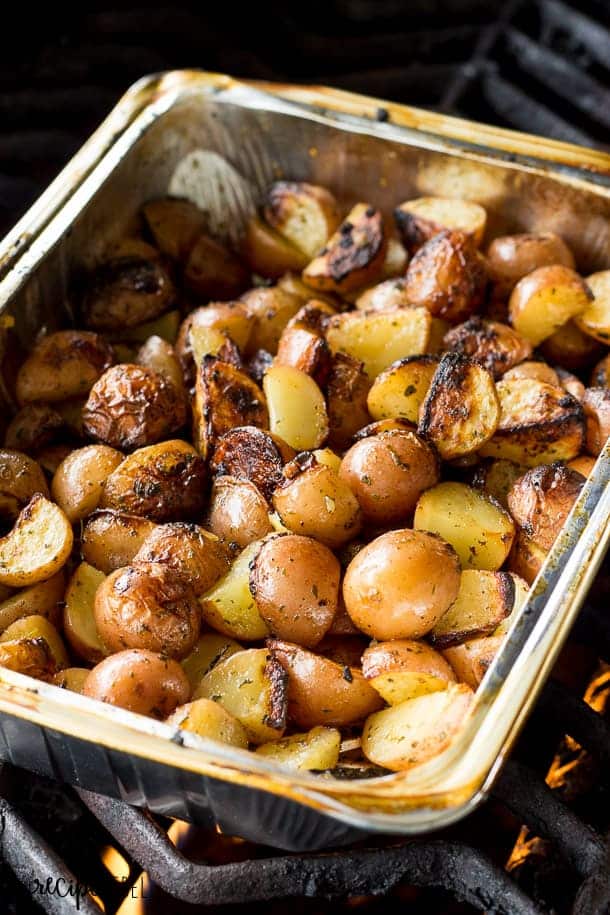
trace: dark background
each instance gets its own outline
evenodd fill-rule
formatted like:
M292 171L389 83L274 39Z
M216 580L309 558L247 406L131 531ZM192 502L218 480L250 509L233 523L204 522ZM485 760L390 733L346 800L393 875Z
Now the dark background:
M572 141L610 147L610 0L503 0L309 0L305 3L275 0L252 3L204 2L149 5L95 3L69 10L55 3L41 8L11 6L3 22L3 47L0 59L0 233L6 230L48 183L134 80L148 73L178 67L197 67L253 78L319 82Z

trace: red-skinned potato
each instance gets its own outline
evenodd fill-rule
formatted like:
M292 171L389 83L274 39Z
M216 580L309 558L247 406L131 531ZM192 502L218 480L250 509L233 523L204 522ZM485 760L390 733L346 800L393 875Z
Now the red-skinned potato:
M206 527L228 545L234 545L242 549L254 541L261 539L273 530L269 515L269 504L254 484L247 480L239 480L229 476L222 476L215 479L212 486L206 520Z
M104 482L123 460L124 456L118 451L105 445L91 445L70 452L57 469L52 481L51 490L53 498L73 524L87 517L97 508L102 495Z
M450 330L445 334L443 342L446 348L472 359L489 371L496 380L507 371L530 357L532 353L532 346L529 340L515 332L511 327L500 322L488 320L476 315L467 321Z
M547 552L550 549L563 526L585 482L581 474L562 463L558 462L550 465L541 465L528 471L516 481L508 494L508 507L511 515L532 542Z
M160 563L184 577L192 588L196 596L200 597L210 589L229 569L229 559L226 549L214 535L193 523L177 522L155 526L134 557L134 563L143 562Z
M240 480L246 480L252 482L269 502L274 490L282 481L282 467L295 457L296 452L278 437L269 432L253 426L238 426L223 434L217 441L211 463L212 473L216 476L228 475Z
M394 211L395 220L402 239L408 251L413 254L426 242L441 231L448 230L459 230L471 239L476 246L480 246L485 230L487 218L484 208L477 203L456 198L434 197L421 197L401 203Z
M130 711L163 720L177 708L189 700L191 689L188 679L181 666L174 660L148 650L132 649L117 652L99 663L89 674L83 686L83 695L123 708Z
M449 683L457 681L454 672L439 652L423 642L412 640L395 640L387 642L379 642L372 645L362 654L362 672L365 677L388 704L394 705L423 694L445 689Z
M158 260L135 258L121 258L102 264L88 279L82 305L82 313L86 326L97 331L110 331L132 327L155 318L171 308L175 300L176 293L169 275Z
M589 454L596 456L600 454L610 434L610 388L590 388L585 391L583 402L586 426L586 449Z
M365 203L358 203L352 209L325 246L308 265L303 272L303 281L313 288L343 294L359 288L380 278L383 266L387 243L382 214L378 209Z
M561 238L553 233L524 233L498 237L491 242L487 252L488 269L494 284L494 293L500 298L506 298L518 282L526 275L543 266L562 265L573 269L575 265L573 255Z
M91 332L74 330L64 330L45 336L37 343L19 369L16 380L16 396L20 405L37 401L54 402L87 394L94 383L114 362L113 348L99 335Z

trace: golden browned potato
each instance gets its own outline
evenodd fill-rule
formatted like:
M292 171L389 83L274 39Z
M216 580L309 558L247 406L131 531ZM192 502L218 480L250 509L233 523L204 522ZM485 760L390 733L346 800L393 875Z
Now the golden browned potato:
M508 509L508 493L517 479L523 475L525 468L507 459L500 458L482 461L477 467L472 478L472 485L476 488L484 490L501 504L504 508Z
M193 435L194 441L202 457L207 458L211 448L220 436L237 426L253 426L264 428L269 427L269 415L265 395L256 383L243 371L212 356L205 356L197 374L193 410Z
M97 591L105 579L106 575L84 561L76 569L66 590L63 618L64 634L75 652L87 661L96 663L108 654L104 647L97 630L94 613L95 597Z
M330 371L332 360L330 349L324 335L329 319L335 311L323 301L312 300L307 304L302 306L293 318L289 321L281 335L275 359L275 365L288 365L301 370L312 376L320 386L326 382Z
M519 334L509 326L500 322L485 319L478 316L474 316L467 321L448 331L443 341L446 348L469 357L489 371L496 380L507 371L530 357L532 353L532 346L529 340Z
M255 752L269 761L277 763L283 767L298 771L318 771L331 770L337 765L340 753L341 735L337 729L325 727L316 727L305 733L296 734L260 745Z
M110 345L96 333L74 330L63 330L43 337L35 346L19 369L16 380L16 395L18 402L22 405L36 401L55 402L87 394L94 383L114 362L114 354Z
M507 568L531 585L540 570L548 553L537 545L529 538L524 530L518 529L508 560Z
M89 668L72 667L59 671L54 674L50 682L54 685L62 689L66 689L73 692L82 693L84 688L84 684L91 671Z
M382 272L387 244L382 215L378 209L365 203L358 203L352 209L325 246L307 266L303 272L303 280L313 288L341 293L352 291L377 280Z
M465 356L452 352L443 356L432 379L425 399L420 409L420 420L418 430L423 437L432 442L443 459L450 460L463 457L476 451L493 436L500 420L500 405L492 376L485 368Z
M362 654L362 671L364 676L388 704L395 705L423 694L446 689L449 683L457 681L454 672L442 655L424 642L405 639L374 643Z
M257 641L269 634L269 630L259 611L250 587L251 566L264 541L252 541L233 562L227 572L200 600L204 622L222 634L241 641Z
M221 661L242 650L243 646L229 637L213 632L206 632L200 636L192 651L181 663L188 677L193 689L197 688L204 675Z
M460 570L458 557L452 547L438 536L414 530L392 530L380 536L360 550L348 566L343 583L343 595L347 611L355 625L362 631L378 640L419 638L429 632L457 597L460 581Z
M82 313L86 326L97 331L111 331L137 325L155 318L172 307L177 295L170 277L159 261L136 258L124 258L107 262L98 268L88 279L82 305Z
M55 440L64 428L64 419L57 410L47 404L39 403L28 403L18 411L7 426L4 439L5 448L27 452L35 451Z
M141 213L159 251L175 260L185 261L197 237L206 229L206 220L205 215L191 200L179 198L165 197L152 200L143 205Z
M581 455L567 463L567 468L568 467L576 471L586 479L590 474L596 462L596 458L583 455Z
M340 478L344 480L358 500L365 521L380 526L404 523L412 512L421 493L439 481L439 463L437 454L430 445L414 432L396 430L385 432L365 438L354 444L344 456L339 473Z
M341 451L347 447L357 431L370 421L367 405L367 398L370 387L370 382L361 362L345 353L339 352L333 356L326 388L328 422L329 426L328 443L332 449Z
M98 633L104 646L112 653L131 648L145 649L178 659L186 657L193 648L199 636L201 621L201 611L194 591L189 582L168 565L154 562L134 562L134 564L115 571L100 584L95 595L94 616Z
M494 436L481 447L480 454L484 457L504 458L528 467L557 460L569 460L581 452L584 440L584 413L582 405L562 388L532 379L503 380L497 382L496 389L500 402L500 421Z
M395 220L403 241L408 251L413 254L426 242L443 230L459 230L469 237L477 247L481 244L485 230L487 218L485 209L477 203L461 199L440 197L422 197L406 201L394 209Z
M0 583L12 587L25 587L48 579L60 570L66 562L72 550L73 540L72 527L62 510L40 493L35 493L17 517L13 527L4 537L0 538Z
M257 487L248 480L239 480L231 476L219 476L213 482L206 519L206 525L210 531L227 543L242 549L252 542L260 539L273 530L269 517L269 505Z
M191 312L181 324L175 346L176 353L186 374L194 370L192 358L196 357L196 362L198 366L205 354L218 355L218 346L223 347L226 343L224 337L228 337L240 350L244 350L247 344L254 325L254 316L249 313L244 303L236 301L234 302L219 302L200 307ZM216 331L216 344L210 335L210 331ZM225 361L234 361L224 353ZM218 339L218 333L225 336ZM201 332L201 341L197 338ZM216 352L211 351L216 347Z
M414 424L418 424L420 407L425 398L437 368L439 360L436 356L425 354L406 358L395 362L377 376L368 394L367 403L370 415L376 420L393 419L397 418L405 419Z
M119 364L107 370L92 387L83 411L83 425L85 433L92 438L117 449L130 450L154 444L180 429L186 423L186 406L183 396L163 375L151 369L133 364Z
M285 527L295 533L311 537L332 548L337 548L352 539L360 532L362 516L358 501L347 484L329 466L318 463L312 454L304 453L285 467L283 481L273 494L273 505Z
M541 351L545 358L550 364L562 366L571 371L579 371L590 366L593 361L601 356L603 349L601 344L583 332L578 326L575 320L570 320L544 341L541 347Z
M464 568L496 570L502 566L510 551L515 534L515 525L509 514L494 499L471 487L459 482L442 482L422 494L416 507L413 524L416 529L433 532L441 537L454 548Z
M186 287L195 295L208 300L226 300L238 297L250 284L250 272L238 257L224 245L215 240L203 232L196 239L186 259L183 276Z
M123 460L124 456L119 452L105 445L91 445L70 452L60 465L52 480L51 491L53 499L62 509L71 523L82 520L93 512L97 508L102 495L104 482Z
M488 268L494 284L496 295L501 298L507 297L520 279L543 266L561 265L574 269L574 256L561 238L553 233L547 233L524 233L498 237L491 243L487 252Z
M504 640L503 636L492 635L473 639L456 646L446 649L443 653L457 674L458 678L473 689L478 687Z
M157 372L175 387L182 400L186 397L182 367L171 343L156 335L151 335L137 352L135 359L136 363Z
M508 494L508 507L512 516L533 543L546 551L550 549L563 526L585 482L581 474L562 463L558 462L550 465L541 465L531 469L516 481Z
M229 475L236 479L249 481L253 483L269 502L274 490L282 480L282 469L285 463L293 459L296 452L277 436L253 426L239 426L223 434L217 441L211 463L211 470L215 476Z
M210 699L201 698L181 706L167 719L167 723L176 727L196 734L201 737L218 741L229 745L247 749L248 745L248 736L245 729L236 718L218 703Z
M161 522L193 519L201 516L205 503L206 470L204 462L191 445L181 440L172 440L137 450L126 458L105 482L100 507L143 516Z
M333 354L345 353L362 364L371 382L385 369L397 360L412 355L419 355L426 352L430 338L431 322L430 312L425 308L399 308L368 312L362 311L349 312L337 315L330 319L326 334L328 342Z
M299 272L307 265L308 257L284 237L274 230L260 218L254 216L246 225L241 250L242 255L252 272L269 279L279 279L287 272L294 271Z
M108 574L116 569L130 564L140 548L155 526L153 522L141 516L108 509L97 511L88 518L83 526L81 538L81 553L84 560L102 572Z
M455 322L463 321L472 315L483 302L487 281L487 275L483 259L469 236L458 230L437 233L419 249L408 266L406 276L407 294L412 305L424 306L434 315Z
M431 631L430 636L434 645L441 649L447 648L478 636L492 634L511 613L515 603L515 585L514 578L510 573L475 569L467 569L462 572L458 595L454 603L440 619Z
M355 303L357 309L365 311L373 311L393 309L400 307L410 307L410 303L406 289L406 282L404 277L395 277L374 285L358 296Z
M586 284L593 298L584 310L576 318L577 325L584 333L606 345L610 344L610 270L604 270L587 277Z
M44 616L55 626L59 624L61 613L61 604L64 598L65 584L65 578L63 570L61 570L50 578L31 586L5 596L0 603L0 632L4 631L9 626L17 620L30 615Z
M510 319L514 329L536 346L552 335L569 320L578 316L586 310L592 300L593 294L585 282L573 269L559 264L538 268L521 279L512 291L509 304Z
M36 493L40 493L45 496L49 496L48 486L43 472L39 464L34 460L21 452L9 449L0 449L0 517L13 520Z
M537 380L557 387L561 386L559 377L556 371L544 362L536 361L526 361L506 372L504 377L505 381L518 380L527 378Z
M183 577L187 581L197 597L203 596L221 577L227 573L230 565L227 551L214 534L193 523L177 522L156 526L145 540L134 558L135 563L147 562L164 565Z
M341 665L289 642L272 639L267 643L271 654L288 674L288 717L299 727L310 728L320 725L343 727L357 723L383 705L380 696L368 683L359 669Z
M302 306L302 298L276 286L270 287L256 287L242 295L240 301L245 305L247 312L253 319L252 331L245 349L246 354L251 354L259 349L264 349L275 355L281 335L290 319L294 317Z
M6 642L0 644L0 667L42 680L52 680L56 670L53 656L45 640L41 638L17 639Z
M292 534L270 537L264 542L251 563L250 578L250 589L262 618L266 621L272 635L308 647L314 647L323 637L329 629L337 609L341 569L338 560L328 548L310 538Z
M316 448L323 444L328 435L329 423L324 396L313 378L304 372L290 366L274 364L266 373L263 379L263 389L266 396L269 410L269 424L272 432L293 448L300 451Z
M83 686L84 695L134 712L159 719L164 719L178 707L188 701L190 694L190 683L179 663L165 656L142 649L132 649L118 652L100 662L89 674Z
M53 659L55 669L60 669L69 666L69 660L65 645L59 631L46 617L38 615L30 615L14 621L0 636L0 643L20 641L41 640L45 642Z
M610 434L610 388L590 388L586 390L583 402L586 424L586 449L589 454L596 456L600 454Z
M314 258L336 229L339 222L337 203L333 195L325 188L303 182L277 181L272 185L267 193L264 215L267 224L276 231L310 259Z

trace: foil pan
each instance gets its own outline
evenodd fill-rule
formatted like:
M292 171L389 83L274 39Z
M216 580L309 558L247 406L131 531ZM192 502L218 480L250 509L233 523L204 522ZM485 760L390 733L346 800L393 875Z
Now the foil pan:
M17 338L25 349L40 331L70 324L70 283L79 271L99 261L108 247L134 226L139 206L149 198L168 193L189 197L206 212L211 233L235 242L270 181L282 176L329 186L344 205L369 199L389 214L396 202L426 193L459 196L482 203L488 212L490 233L551 230L560 234L571 247L583 273L610 267L610 155L324 88L246 83L215 74L183 70L147 78L136 84L0 246L0 357L10 366ZM559 652L605 552L610 531L610 446L606 446L512 629L483 682L462 732L445 753L413 770L380 778L349 780L287 772L247 752L223 746L7 670L0 670L0 759L136 805L286 849L303 850L336 846L375 832L415 834L445 826L468 813L485 797ZM3 413L10 412L10 384L0 387Z

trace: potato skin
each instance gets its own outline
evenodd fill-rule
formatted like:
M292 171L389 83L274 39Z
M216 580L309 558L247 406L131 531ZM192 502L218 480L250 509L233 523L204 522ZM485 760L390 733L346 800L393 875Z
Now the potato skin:
M377 642L366 649L362 656L362 672L366 679L371 679L385 673L402 670L409 670L432 675L450 682L455 682L456 678L452 669L440 653L426 643L415 640L402 639L385 642Z
M122 454L114 449L104 445L90 445L73 451L62 461L53 478L51 488L52 497L62 509L72 524L82 520L93 512L97 508L102 495L103 485L110 473L117 468L124 458Z
M171 307L175 299L175 291L170 277L158 261L138 258L120 258L103 264L88 278L86 291L82 304L82 312L85 324L93 330L106 331L132 327L155 318Z
M239 480L229 476L220 476L213 481L206 521L206 527L227 544L242 549L252 542L261 539L273 530L269 517L269 506L264 497L254 484L246 480Z
M357 203L321 251L303 271L303 281L316 289L341 293L353 291L378 278L382 269L387 243L382 214L379 210L364 203Z
M190 698L190 684L181 666L176 661L147 650L133 649L118 652L100 662L89 674L83 686L83 695L123 708L129 711L160 719L164 719Z
M94 383L114 363L114 353L111 346L100 336L93 332L74 330L65 330L56 332L42 338L35 346L19 369L16 381L16 396L20 406L36 401L55 402L87 394Z
M532 345L527 339L518 334L509 326L500 322L485 319L477 315L450 330L444 337L443 341L446 348L465 356L469 357L489 371L495 379L499 378L509 369L530 357L532 353Z
M56 672L56 664L50 649L44 638L23 638L9 640L0 644L0 667L15 671L42 680L50 680Z
M134 563L142 562L161 563L184 577L198 598L204 594L228 571L230 563L225 547L212 535L196 524L181 522L175 522L155 527L150 533L134 558Z
M285 463L294 458L296 452L282 440L268 432L253 426L241 426L230 430L222 435L216 444L211 464L212 473L216 476L229 475L239 480L248 480L253 483L265 498L270 501L274 490L283 481L282 470Z
M582 313L593 298L593 293L579 274L574 270L559 264L538 268L521 279L512 291L509 302L510 323L537 347L554 334L565 324Z
M343 585L343 595L347 611L355 625L362 631L379 640L418 638L428 633L457 597L460 583L460 566L456 551L439 537L428 533L404 529L391 531L381 535L366 546L354 557L347 569Z
M191 201L187 199L170 197L165 197L150 200L142 206L141 213L144 221L154 240L156 246L162 253L174 260L185 260L195 241L205 228L206 219L204 213Z
M129 566L115 571L103 581L96 592L94 615L98 632L103 643L109 651L116 652L131 648L141 648L179 659L187 656L197 642L201 625L201 610L194 591L185 578L168 565L156 562L135 562Z
M424 306L434 315L455 322L466 320L483 302L487 281L487 276L483 261L470 238L459 230L441 232L434 236L419 249L411 261L407 270L406 279L407 294L412 306Z
M560 462L548 465L541 465L528 471L514 483L508 494L508 506L510 513L530 540L545 551L551 548L583 486L585 481L581 474Z
M39 464L34 460L22 452L10 449L0 449L0 517L14 520L36 492L42 493L45 497L49 497L49 490L45 477Z
M589 454L596 456L600 454L610 433L610 389L605 388L590 388L586 390L583 402L586 426L586 449Z
M30 403L20 409L7 426L4 439L4 447L28 453L38 450L58 438L64 427L64 420L60 413L48 404Z
M205 503L206 481L206 470L204 462L191 445L181 440L172 440L140 449L128 456L106 480L99 508L109 508L162 522L195 519L201 516Z
M574 257L561 238L553 233L523 233L498 237L491 242L487 252L489 271L494 283L496 294L500 297L507 297L519 280L539 267L560 264L574 269Z
M83 424L85 433L90 437L117 449L128 451L154 444L179 430L186 423L186 404L176 389L164 376L153 370L133 364L119 364L109 369L93 386L83 410Z
M279 341L283 331L291 318L293 318L302 306L302 301L299 296L293 294L277 286L254 288L242 295L240 301L245 305L248 315L253 318L252 331L244 351L247 356L259 349L265 349L273 354L277 352Z
M186 383L189 388L194 382L196 370L193 360L193 352L190 337L191 330L199 326L214 328L227 336L237 349L227 353L222 353L220 358L239 365L239 351L245 347L251 333L255 318L248 313L245 304L239 301L229 301L227 302L217 302L197 308L188 315L180 326L175 345L175 351L183 368Z
M329 377L327 381L327 409L329 425L328 445L335 450L342 450L349 445L355 433L371 421L367 405L367 399L371 384L362 363L347 354L338 352L333 357Z
M427 443L414 432L397 430L384 432L365 438L354 444L344 456L339 474L357 498L365 520L380 526L387 526L405 521L414 509L421 492L437 483L439 479L439 463L437 454Z
M99 570L107 574L131 563L138 551L156 525L149 519L132 514L107 509L97 511L88 517L83 526L81 538L81 552L84 560Z
M341 572L339 562L327 547L310 538L292 534L271 537L263 545L252 562L250 576L250 590L255 599L259 612L267 624L273 636L287 639L305 647L314 647L323 637L330 627L337 609L340 577Z

